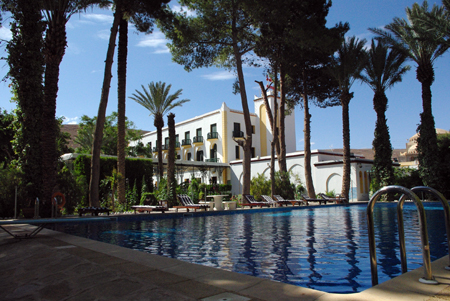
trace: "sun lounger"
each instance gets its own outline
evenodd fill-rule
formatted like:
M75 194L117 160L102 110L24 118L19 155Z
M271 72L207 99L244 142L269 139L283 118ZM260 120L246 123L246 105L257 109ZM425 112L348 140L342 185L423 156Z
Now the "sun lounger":
M98 216L99 213L107 213L108 216L111 210L105 207L85 207L83 208L78 209L78 212L79 216L82 216L82 214L86 214L91 213L92 216Z
M133 209L134 209L135 214L138 212L145 212L149 213L153 211L159 211L163 213L168 210L165 206L159 206L141 205L135 205L130 207Z
M308 205L308 204L306 201L302 200L285 200L282 196L278 195L274 195L274 197L276 201L280 206L287 205L290 203L293 206L297 205L300 206L301 204Z
M307 195L303 194L302 195L302 199L308 203L309 204L311 202L317 202L320 204L318 205L327 204L327 202L332 202L334 201L330 201L322 198L309 198Z
M339 196L334 197L330 197L326 195L323 193L319 193L319 196L324 199L330 202L333 202L337 204L340 203L344 203L348 200L347 199Z
M265 202L269 203L271 206L276 207L276 205L278 205L283 206L281 205L270 197L271 196L265 195L261 195L261 196Z
M174 209L175 207L177 211L181 208L185 208L189 213L189 209L194 209L195 213L197 209L202 209L206 211L210 206L207 204L195 204L188 195L177 195L178 200L179 200L182 205L180 206L173 206Z
M266 202L257 202L252 195L243 195L243 196L248 203L240 203L239 205L246 207L261 207L259 208L266 207L270 207L271 205L270 203Z

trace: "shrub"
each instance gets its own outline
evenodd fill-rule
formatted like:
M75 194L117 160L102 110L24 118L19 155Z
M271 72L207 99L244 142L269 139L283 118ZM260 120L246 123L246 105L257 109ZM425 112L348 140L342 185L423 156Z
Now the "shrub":
M8 166L4 163L0 163L0 217L14 217L15 195L15 187L17 186L18 199L18 203L26 197L20 193L24 192L22 188L21 190L20 173L21 173L19 169L10 165ZM20 210L20 207L17 208Z
M271 183L269 179L265 178L264 174L259 174L258 172L257 176L252 178L251 181L250 192L254 197L257 200L261 198L261 195L271 195Z
M290 183L290 179L289 174L285 174L284 177L281 172L275 172L275 190L274 194L277 195L281 195L283 198L288 199L294 199L294 194L296 190L296 189L295 185Z
M199 196L199 185L198 181L194 178L193 178L190 183L188 189L188 194L194 202L198 202Z

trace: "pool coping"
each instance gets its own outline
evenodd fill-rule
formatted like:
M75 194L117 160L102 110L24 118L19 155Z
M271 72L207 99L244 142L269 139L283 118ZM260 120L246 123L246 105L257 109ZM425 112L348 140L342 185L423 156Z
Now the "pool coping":
M54 252L64 252L72 247L79 250L75 255L89 260L91 255L86 255L90 252L114 259L110 262L96 262L91 265L99 264L109 267L119 261L125 266L134 267L138 266L150 273L163 273L166 277L163 287L186 297L204 301L223 300L223 294L231 294L232 298L226 300L315 300L319 301L336 300L368 300L393 300L406 301L425 300L430 301L450 299L450 271L443 269L449 264L448 255L432 262L432 272L439 285L428 285L420 283L418 279L423 276L423 268L419 268L358 293L348 294L329 293L251 276L186 262L179 260L147 253L60 232L48 229L44 229L38 236L46 237L60 242L63 247L55 248ZM13 230L19 231L36 227L31 225L10 225ZM159 284L159 279L142 278L142 281ZM38 237L27 241L40 241ZM141 213L142 218L149 218L153 213L146 217ZM187 280L189 284L189 289L186 288ZM167 217L174 215L165 213ZM139 273L132 276L140 277ZM19 249L21 244L15 244ZM162 214L158 213L160 219Z
M416 269L361 292L350 294L339 294L329 293L251 276L186 262L179 260L147 253L63 233L48 229L44 229L40 234L59 240L68 244L100 253L133 263L145 266L151 269L183 277L193 281L216 287L231 293L259 300L308 300L324 301L329 300L395 300L402 301L427 300L443 291L450 292L450 271L443 269L448 263L448 255L431 263L434 277L439 281L439 285L428 285L420 283L418 279L423 276L423 268Z

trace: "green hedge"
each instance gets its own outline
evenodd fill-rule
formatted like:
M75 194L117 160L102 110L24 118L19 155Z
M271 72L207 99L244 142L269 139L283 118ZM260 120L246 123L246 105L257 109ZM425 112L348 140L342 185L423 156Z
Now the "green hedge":
M141 198L143 177L145 176L145 182L147 186L147 192L153 192L153 164L151 159L130 158L126 158L126 165L125 169L126 171L125 178L128 179L128 186L130 190L135 184L136 186L139 200ZM80 155L73 161L73 168L77 183L83 190L83 195L81 201L81 206L87 206L89 202L89 187L90 177L91 155ZM117 157L100 157L100 181L101 181L112 174L113 168L117 167ZM104 199L109 191L100 189L100 199Z

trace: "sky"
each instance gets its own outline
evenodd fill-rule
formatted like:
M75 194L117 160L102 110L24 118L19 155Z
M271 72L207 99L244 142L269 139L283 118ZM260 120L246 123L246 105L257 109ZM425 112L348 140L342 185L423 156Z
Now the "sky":
M175 119L178 122L219 109L224 101L231 109L242 110L240 95L232 94L232 85L235 79L235 74L219 68L202 68L187 72L184 67L173 62L166 46L168 42L157 28L149 35L138 33L133 26L129 26L126 117L134 123L136 128L149 131L154 131L153 119L145 108L128 98L137 90L142 91L141 85L148 87L148 83L161 81L172 85L172 93L179 89L183 90L181 99L191 99L183 107L174 109ZM68 44L60 69L59 88L56 115L65 117L65 123L79 123L82 115L93 117L97 115L101 92L108 40L113 18L112 11L95 8L84 13L73 15L67 24L67 38ZM405 7L411 7L415 0L383 0L371 1L349 0L334 0L327 18L327 26L331 27L340 22L349 22L350 30L346 36L356 36L369 42L374 36L368 31L368 27L381 27L391 22L394 17L406 18ZM416 66L414 62L409 62L412 68L404 77L402 82L387 91L388 103L387 117L392 146L397 149L405 148L406 140L415 134L422 110L421 87L415 76ZM355 94L350 103L350 142L353 149L372 148L376 116L373 106L373 91L366 85L355 81L351 90ZM341 106L323 109L311 106L311 149L342 149L342 119ZM450 130L449 105L450 94L446 85L450 74L450 54L448 53L435 61L435 81L432 87L432 102L436 128ZM254 111L252 101L255 95L260 96L261 92L254 80L265 80L263 68L245 67L244 72L249 102L250 112ZM10 111L17 106L11 102L10 80L0 81L0 109ZM117 67L115 58L107 112L107 116L117 109ZM303 150L303 111L298 106L295 110L297 150ZM3 26L0 30L0 39L7 40L11 37L9 19L4 17ZM0 77L4 78L9 69L5 59L0 59ZM7 57L3 41L0 45L0 58ZM429 1L430 6L435 3L441 5L440 1ZM172 7L176 8L178 3L171 3Z

